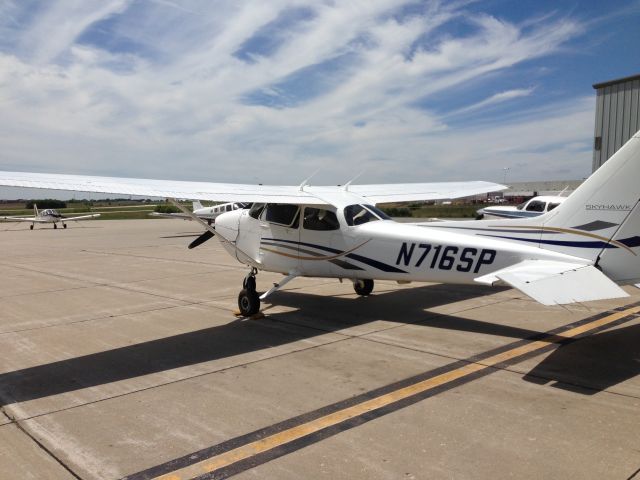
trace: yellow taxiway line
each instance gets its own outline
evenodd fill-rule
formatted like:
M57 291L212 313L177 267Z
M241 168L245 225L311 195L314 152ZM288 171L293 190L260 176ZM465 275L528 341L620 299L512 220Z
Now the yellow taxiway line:
M155 480L186 480L196 478L289 443L343 422L454 381L513 359L542 349L548 346L607 325L634 314L640 312L640 306L635 306L570 329L559 334L551 334L547 337L492 356L477 362L468 364L453 370L362 402L308 422L285 430L182 468L170 473L155 477Z

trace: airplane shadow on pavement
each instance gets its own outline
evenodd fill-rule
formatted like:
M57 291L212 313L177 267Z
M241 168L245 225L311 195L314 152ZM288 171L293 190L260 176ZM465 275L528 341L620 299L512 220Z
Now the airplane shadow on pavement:
M486 295L497 290L478 286L430 285L375 294L367 298L348 296L324 296L288 291L279 292L272 298L276 305L295 307L293 312L270 313L262 320L238 320L217 326L0 374L0 405L18 403L142 376L279 346L379 320L521 339L531 338L542 332L430 312L425 309ZM590 393L633 377L640 371L636 348L640 339L640 325L599 334L577 341L559 349L548 357L525 378L545 383L554 379L572 385L587 385L586 393ZM582 371L572 364L575 355L586 363L596 358L601 360L596 370L592 368ZM606 354L607 350L615 355L615 363Z
M525 380L539 384L550 384L554 387L588 395L596 393L621 383L640 374L640 324L628 326L606 331L571 342L555 350L524 376Z

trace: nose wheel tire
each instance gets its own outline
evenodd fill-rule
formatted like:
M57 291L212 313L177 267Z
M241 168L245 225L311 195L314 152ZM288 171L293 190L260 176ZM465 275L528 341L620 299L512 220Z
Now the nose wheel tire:
M358 279L353 282L355 292L361 296L367 296L371 294L373 290L374 286L374 281L370 279Z
M65 228L66 230L67 226L66 224L65 224L63 224L63 228Z
M241 314L246 317L254 315L258 313L260 308L260 300L257 292L253 289L244 288L239 294L238 299L238 306ZM255 285L255 279L254 282Z
M34 229L34 225L30 225L29 229L30 228L32 231Z
M57 229L57 225L55 222L53 225L54 229Z

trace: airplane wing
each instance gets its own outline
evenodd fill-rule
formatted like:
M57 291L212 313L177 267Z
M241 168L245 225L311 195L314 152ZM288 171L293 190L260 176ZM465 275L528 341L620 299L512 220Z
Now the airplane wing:
M341 186L326 187L304 186L276 186L141 179L127 178L0 171L0 186L6 186L125 195L165 198L233 202L292 203L316 205L333 204L335 199L339 202L347 195L363 198L369 203L432 200L447 198L457 198L501 190L507 188L501 185L488 182L454 182L411 184L365 185L348 185L348 192Z
M503 282L519 290L540 303L546 305L555 305L606 299L628 297L627 293L594 266L564 262L544 260L526 260L517 264L475 279L479 283L492 285L496 283Z
M148 214L150 216L164 218L175 218L187 220L192 220L192 218L188 215L181 213L168 213L156 212L152 212Z
M90 215L85 215L73 217L63 217L62 220L67 221L71 221L86 220L88 219L100 217L101 214L88 214Z
M175 218L187 220L193 220L192 216L181 213L168 213L156 212L152 212L148 214L151 216L165 218ZM214 220L219 214L214 215L198 214L196 216L202 219L207 220Z
M50 223L50 221L37 218L38 217L14 217L8 216L10 217L4 216L6 217L0 217L0 220L4 221L15 222L21 222L42 223Z
M455 199L504 190L509 187L498 184L482 181L468 181L466 182L447 182L425 183L393 184L363 185L355 185L349 186L349 192L367 198L372 204L383 203L417 201Z

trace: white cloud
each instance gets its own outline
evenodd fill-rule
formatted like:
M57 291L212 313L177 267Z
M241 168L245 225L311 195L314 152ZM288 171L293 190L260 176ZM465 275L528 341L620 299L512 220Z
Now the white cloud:
M476 126L450 127L446 113L438 114L429 103L454 94L457 87L470 88L488 75L511 71L523 62L555 53L583 31L580 22L545 17L524 27L485 15L471 17L463 6L430 2L422 13L404 17L393 16L404 3L393 0L323 3L294 0L209 2L205 1L128 3L123 1L97 2L48 2L46 10L24 13L15 44L0 49L0 118L7 119L0 130L3 148L0 168L167 178L298 183L319 166L324 170L315 178L334 183L365 169L362 182L486 178L494 181L503 166L517 166L522 178L585 176L590 166L589 143L594 102L581 98L517 117L507 125L493 120ZM302 98L290 108L273 108L245 103L247 94L286 84L291 75L347 53L350 62L338 78L336 71L315 72L325 88L310 96L302 81L283 93ZM305 6L315 14L286 36L278 50L249 62L233 55L254 35L289 9ZM465 109L474 110L531 93L532 89L512 89L487 97ZM98 37L109 42L78 43L84 33L107 19L109 31ZM456 36L447 27L453 22L470 24L469 32Z
M520 89L514 89L497 93L481 101L463 108L458 109L449 113L448 116L457 115L484 109L484 108L505 102L517 98L526 97L532 94L535 88L531 87L532 88Z

